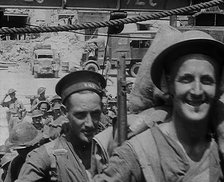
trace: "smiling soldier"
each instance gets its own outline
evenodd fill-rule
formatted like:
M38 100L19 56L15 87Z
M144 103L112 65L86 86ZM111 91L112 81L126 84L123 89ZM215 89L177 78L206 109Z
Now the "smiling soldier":
M153 61L150 74L153 82L158 89L169 94L172 104L172 108L171 117L165 122L156 124L149 129L134 137L115 150L106 169L104 169L103 173L95 176L93 181L100 182L113 182L117 181L130 182L139 182L143 181L148 182L166 181L173 182L179 181L186 182L216 182L223 181L223 172L220 164L221 162L217 144L214 135L215 132L211 126L214 125L218 99L222 93L222 83L224 48L224 44L216 40L206 33L201 31L189 31L182 33L177 30L172 37L167 37L167 42L163 39L154 43L157 47L161 46L165 42L169 44L159 51L155 53L156 55Z

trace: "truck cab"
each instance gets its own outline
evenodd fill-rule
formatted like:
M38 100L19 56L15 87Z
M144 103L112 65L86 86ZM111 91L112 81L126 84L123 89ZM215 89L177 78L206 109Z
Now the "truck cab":
M126 67L127 72L130 76L135 77L136 77L142 60L144 56L151 44L156 34L156 31L137 31L133 32L128 32L119 34L119 36L115 37L111 37L111 46L109 49L111 53L111 62L114 67L117 67L117 62L119 58L120 53L118 52L121 51L125 55Z
M137 73L143 57L150 46L152 41L156 35L156 31L137 31L133 32L129 32L121 33L115 36L110 36L108 42L108 46L105 55L105 44L106 40L102 41L102 39L95 39L89 40L89 43L93 44L93 41L97 48L90 51L87 51L83 53L81 62L84 69L92 70L93 71L97 71L101 68L102 69L104 69L104 61L105 63L104 57L109 58L112 68L116 68L117 66L117 62L119 59L120 51L122 51L125 55L126 65L126 69L129 75L133 77L136 77ZM94 57L93 54L90 52L94 52Z
M59 64L59 59L57 59L55 54L53 50L51 49L44 49L40 48L42 49L35 49L33 52L33 62L31 67L32 74L33 74L35 78L37 78L42 75L52 75L57 78L59 73L60 63Z

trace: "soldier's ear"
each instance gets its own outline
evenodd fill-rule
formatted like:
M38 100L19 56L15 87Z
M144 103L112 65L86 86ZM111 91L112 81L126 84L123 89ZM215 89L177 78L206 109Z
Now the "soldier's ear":
M66 109L64 113L64 115L68 116L68 110Z
M67 110L66 106L62 104L61 104L60 108L62 113L64 114L62 115L66 115L68 113Z

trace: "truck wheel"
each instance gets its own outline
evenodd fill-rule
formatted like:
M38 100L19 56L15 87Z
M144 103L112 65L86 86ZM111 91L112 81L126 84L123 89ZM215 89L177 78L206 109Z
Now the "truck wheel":
M87 65L86 63L84 70L93 71L94 72L98 72L98 70L99 70L97 65L93 63L88 63Z
M59 77L59 71L55 71L54 73L54 77L57 78Z
M136 63L132 65L128 71L129 75L133 77L136 77L139 69L140 65L139 63Z
M34 72L34 78L38 78L38 73L36 72Z

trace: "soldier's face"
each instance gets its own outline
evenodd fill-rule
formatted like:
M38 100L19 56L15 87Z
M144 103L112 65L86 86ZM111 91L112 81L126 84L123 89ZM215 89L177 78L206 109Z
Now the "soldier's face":
M56 105L57 104L61 105L61 100L54 100L52 104L52 106Z
M37 130L41 130L43 128L42 117L40 116L38 117L34 117L33 120L33 124Z
M101 112L101 98L96 93L92 92L86 92L84 93L75 93L70 96L67 101L67 108L68 112L67 115L71 129L71 133L77 140L82 142L89 143L93 140L92 139L97 132L98 124L100 120Z
M40 106L40 110L45 113L48 109L48 107L46 103L42 103Z
M215 100L216 93L217 87L216 72L219 72L215 66L214 68L214 63L211 59L199 54L194 54L181 58L179 61L180 66L176 65L178 68L172 67L178 71L174 77L173 81L170 85L173 89L173 105L174 113L179 116L177 117L184 118L183 121L187 121L196 122L202 121L208 117L209 112Z
M8 95L11 97L9 98L14 99L15 97L15 92Z
M42 92L40 95L40 97L45 97L45 92Z
M59 109L55 109L54 108L53 113L54 120L58 118L58 117L62 115L61 110Z

